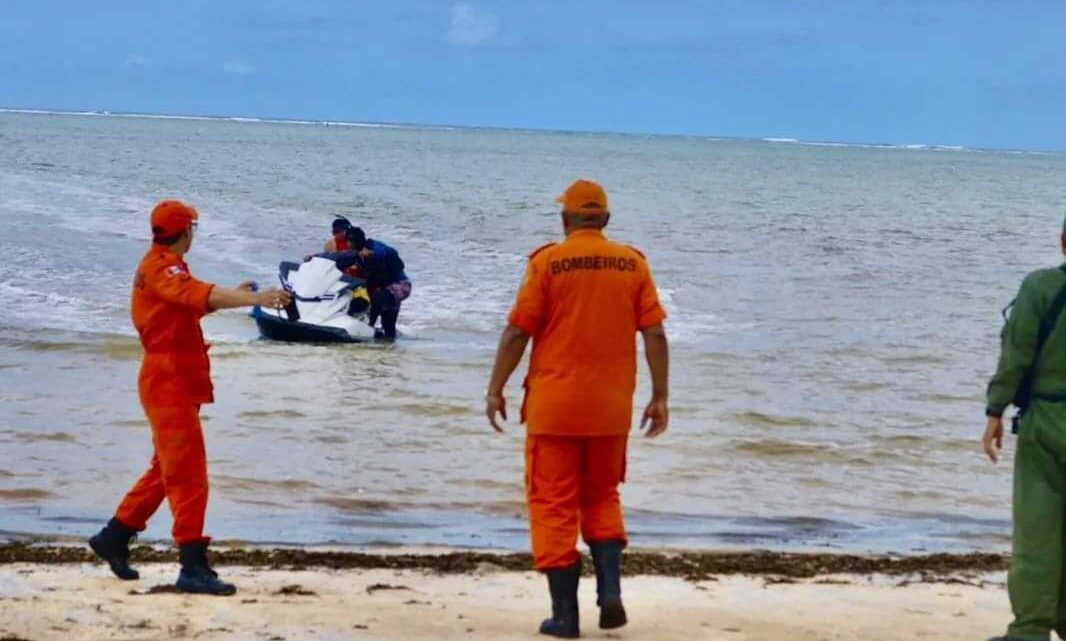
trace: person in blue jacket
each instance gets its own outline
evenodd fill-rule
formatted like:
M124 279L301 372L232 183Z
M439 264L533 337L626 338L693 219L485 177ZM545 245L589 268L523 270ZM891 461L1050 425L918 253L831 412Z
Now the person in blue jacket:
M380 241L366 237L365 232L359 227L351 226L345 232L349 247L347 251L322 253L317 255L334 261L341 272L354 265L360 267L371 295L371 307L369 313L369 322L374 327L380 316L382 336L387 340L395 340L397 333L396 327L402 302L411 295L412 284L405 271L405 265L396 249Z

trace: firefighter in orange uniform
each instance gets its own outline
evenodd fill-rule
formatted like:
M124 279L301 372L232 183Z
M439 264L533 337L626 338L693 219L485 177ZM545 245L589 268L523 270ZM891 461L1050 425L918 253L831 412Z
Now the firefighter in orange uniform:
M173 537L180 550L181 570L176 584L183 592L232 595L236 587L220 580L207 563L206 549L210 539L202 534L208 497L207 465L199 412L201 404L214 402L208 355L199 324L201 317L215 310L256 305L282 307L290 301L287 292L276 290L253 292L250 282L229 290L192 278L184 258L192 243L198 217L196 210L178 200L161 201L151 212L152 246L137 267L132 293L132 319L145 351L139 378L139 396L151 426L154 451L149 468L128 493L107 525L88 542L95 553L110 564L112 570L120 579L133 580L140 576L129 564L129 541L140 531L166 498L173 514Z
M665 432L668 422L668 345L662 322L666 319L645 257L636 249L609 241L602 232L610 220L606 194L598 183L578 179L560 198L565 241L540 248L531 255L523 282L501 338L486 398L486 416L498 432L497 416L507 419L503 390L532 337L533 347L520 419L528 425L525 449L527 497L535 568L547 574L553 615L541 624L540 633L563 638L579 637L578 585L582 562L576 546L579 533L588 545L595 565L601 629L619 628L627 621L621 598L621 554L627 542L618 490L625 477L627 440L631 427L637 367L635 334L642 333L653 383L652 399L643 413L642 427L649 438Z

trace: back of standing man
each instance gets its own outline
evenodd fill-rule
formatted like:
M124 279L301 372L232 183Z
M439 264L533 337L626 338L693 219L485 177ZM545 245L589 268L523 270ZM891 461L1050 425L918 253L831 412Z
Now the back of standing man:
M625 479L627 442L632 423L637 367L635 334L642 333L653 384L652 398L644 412L642 424L650 438L665 432L668 422L668 346L663 324L666 316L644 256L636 249L607 240L603 231L610 219L606 193L598 183L578 179L559 198L565 241L540 248L531 255L523 282L501 339L486 399L486 415L498 432L497 415L507 418L503 390L532 337L533 345L520 419L528 425L525 449L527 497L535 568L547 575L553 615L541 624L540 633L563 638L579 637L578 587L582 560L576 548L579 533L589 546L595 566L601 629L619 628L628 622L621 598L621 554L627 543L618 488Z

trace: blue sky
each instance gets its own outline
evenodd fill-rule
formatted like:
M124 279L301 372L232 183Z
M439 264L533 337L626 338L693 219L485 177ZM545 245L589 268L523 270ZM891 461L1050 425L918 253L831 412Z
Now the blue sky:
M0 107L72 109L688 134L864 142L923 143L1028 149L1066 150L1066 1L992 0L703 1L635 0L559 1L304 0L299 2L229 0L173 2L19 0L0 4Z

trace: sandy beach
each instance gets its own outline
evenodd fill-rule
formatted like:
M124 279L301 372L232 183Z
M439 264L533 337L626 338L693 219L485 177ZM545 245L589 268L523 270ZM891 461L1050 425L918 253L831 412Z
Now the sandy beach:
M251 639L274 641L305 639L530 639L549 605L541 576L517 569L524 555L459 552L348 553L324 550L272 551L229 549L218 555L220 573L239 585L238 595L226 599L175 594L170 587L177 570L163 549L139 548L141 581L125 583L114 579L103 565L83 561L84 553L78 548L34 548L0 545L0 639ZM1000 557L973 555L895 559L821 555L706 553L674 556L639 552L624 590L632 624L611 634L597 629L594 580L587 578L581 586L584 637L646 640L701 639L732 641L862 639L981 640L1001 631L1010 614L1001 570L987 570L1003 563ZM876 573L835 573L837 567L881 567ZM689 576L668 576L687 566Z

